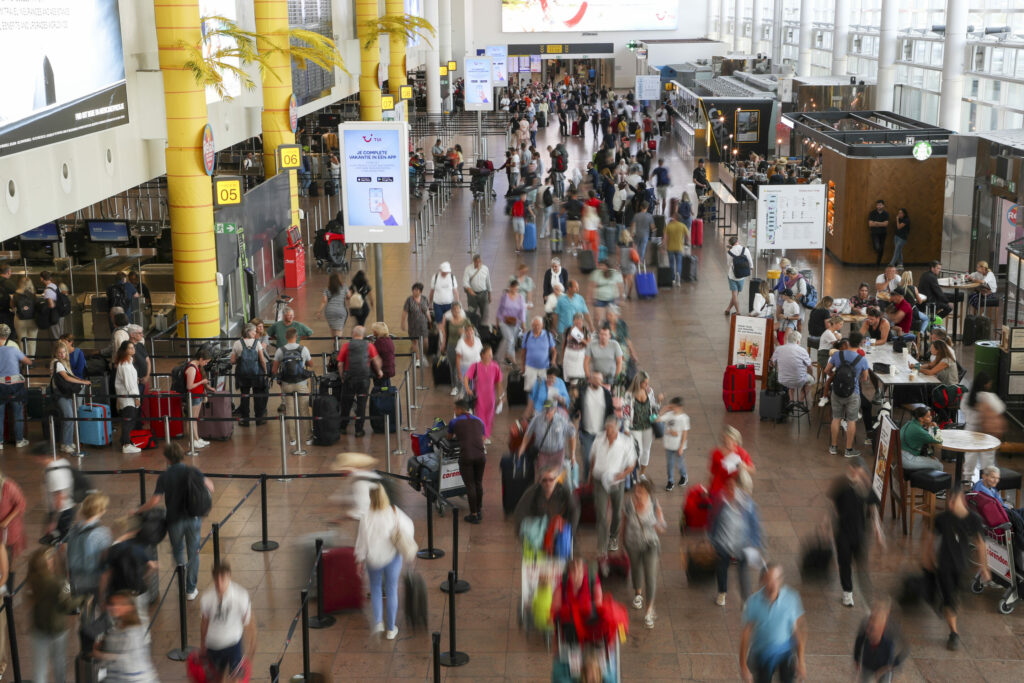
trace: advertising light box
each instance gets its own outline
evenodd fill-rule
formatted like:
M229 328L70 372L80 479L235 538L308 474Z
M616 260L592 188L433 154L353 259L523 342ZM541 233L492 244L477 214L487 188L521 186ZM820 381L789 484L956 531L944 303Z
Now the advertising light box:
M672 30L678 29L679 0L633 0L626 2L619 0L567 0L532 2L520 0L502 0L502 31L508 33L526 32L607 31Z
M404 243L410 241L410 229L408 183L408 124L404 122L346 122L339 127L340 152L343 169L342 194L346 240L350 242L383 243Z
M494 46L487 46L484 54L492 59L492 85L496 87L503 87L507 85L508 81L508 73L507 58L508 60L507 46L503 45L498 45Z
M465 110L470 111L493 111L493 87L491 79L492 70L491 57L466 57L465 62Z

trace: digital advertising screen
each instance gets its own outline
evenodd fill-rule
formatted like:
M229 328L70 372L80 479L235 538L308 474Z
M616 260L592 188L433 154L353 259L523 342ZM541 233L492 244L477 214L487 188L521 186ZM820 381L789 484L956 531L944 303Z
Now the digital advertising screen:
M60 241L60 236L57 224L54 222L50 222L21 234L19 238L23 241L56 242Z
M487 46L484 54L492 60L492 76L491 74L492 85L496 87L504 87L508 84L507 46L502 45L498 46Z
M409 241L408 152L408 124L404 122L350 122L341 125L339 131L340 152L343 170L342 190L344 210L344 226L347 242L402 243Z
M129 123L121 31L117 0L0 0L0 103L0 157Z
M465 110L470 111L493 111L494 107L493 86L491 78L492 74L492 60L488 57L466 57L465 62Z
M619 0L502 0L502 31L508 33L558 32L573 31L616 31L675 30L678 26L679 0L633 0L626 2Z
M88 221L88 227L90 240L94 242L122 243L129 241L129 236L127 223L120 221Z

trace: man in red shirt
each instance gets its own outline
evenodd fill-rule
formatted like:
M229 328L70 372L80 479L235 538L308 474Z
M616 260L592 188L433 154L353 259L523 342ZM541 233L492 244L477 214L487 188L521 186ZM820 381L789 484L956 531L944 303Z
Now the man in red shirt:
M342 392L340 401L341 417L341 433L346 434L349 417L354 403L356 408L355 427L355 437L362 437L365 433L363 427L367 399L371 384L371 372L378 378L382 376L380 358L376 348L365 339L365 327L355 326L352 339L341 347L338 357L338 363L342 373Z
M893 292L890 296L890 304L895 310L890 316L890 322L900 328L903 334L910 334L914 318L913 310L910 302L904 296L904 290L901 288Z

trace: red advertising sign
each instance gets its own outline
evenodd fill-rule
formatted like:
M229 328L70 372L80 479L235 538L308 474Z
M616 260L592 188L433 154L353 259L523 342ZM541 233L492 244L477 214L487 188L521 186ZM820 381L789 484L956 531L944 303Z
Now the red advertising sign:
M215 163L215 148L212 128L210 124L206 124L203 130L202 139L202 148L204 168L207 175L212 176L214 171Z

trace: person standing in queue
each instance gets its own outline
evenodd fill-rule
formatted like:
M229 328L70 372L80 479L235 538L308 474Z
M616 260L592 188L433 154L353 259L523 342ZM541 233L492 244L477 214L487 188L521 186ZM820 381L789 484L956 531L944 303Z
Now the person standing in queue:
M16 346L9 346L7 342L11 332L8 326L0 324L0 450L3 449L5 414L8 407L13 410L15 445L18 449L29 446L29 441L24 438L25 427L24 414L28 396L25 376L21 374L21 366L30 366L34 363Z
M881 265L882 258L884 251L887 234L890 218L888 213L885 208L885 203L883 199L878 199L875 204L875 209L869 213L868 220L868 224L872 246L876 254L876 265Z
M376 349L365 337L365 328L356 325L352 333L352 339L341 347L338 357L339 368L343 368L343 383L341 401L341 433L346 434L350 414L354 403L356 411L355 422L355 437L365 436L364 428L365 410L371 382L371 373L378 378L382 376L381 361Z
M486 451L484 443L484 423L470 412L472 406L465 400L460 399L454 402L455 416L448 425L448 434L458 442L460 447L459 468L466 488L469 513L464 517L465 521L474 524L479 524L482 519L483 477L486 461Z

